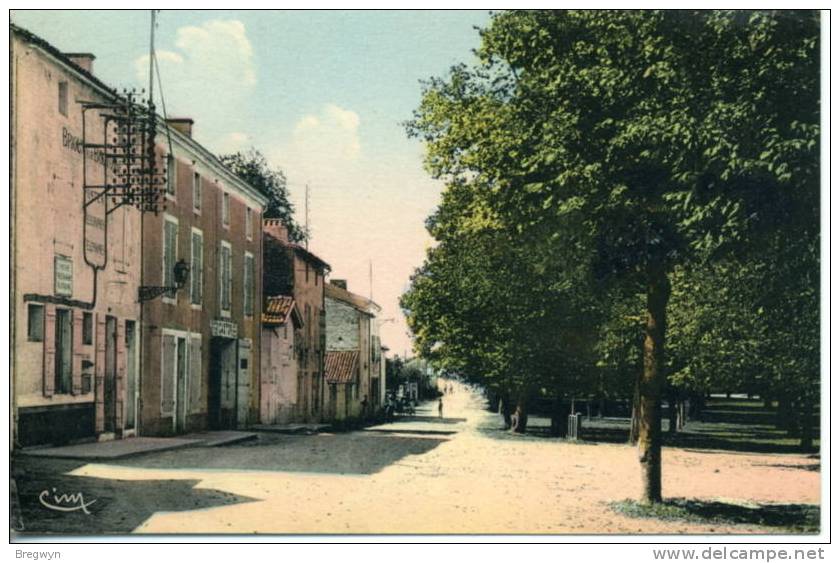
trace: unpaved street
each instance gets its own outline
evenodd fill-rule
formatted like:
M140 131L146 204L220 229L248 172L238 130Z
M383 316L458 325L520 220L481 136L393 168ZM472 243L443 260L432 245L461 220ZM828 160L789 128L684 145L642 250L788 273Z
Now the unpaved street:
M500 417L486 411L480 395L458 385L454 394L445 395L443 418L438 418L437 404L427 404L415 418L351 433L304 436L261 434L258 440L220 448L195 448L150 454L107 464L24 458L17 471L26 532L71 533L378 533L737 533L778 531L757 525L708 524L629 518L614 512L607 503L637 496L640 484L634 448L623 445L572 443L557 439L514 436L500 430ZM819 471L814 471L814 460L800 455L765 455L665 448L663 466L665 496L725 502L748 507L761 504L814 505L820 502ZM95 499L89 514L51 512L38 503L37 494L48 487L83 492L86 499Z

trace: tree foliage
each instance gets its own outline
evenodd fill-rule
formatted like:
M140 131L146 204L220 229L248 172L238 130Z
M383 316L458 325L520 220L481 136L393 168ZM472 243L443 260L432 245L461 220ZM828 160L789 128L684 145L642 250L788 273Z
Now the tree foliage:
M294 206L289 200L286 176L282 170L271 167L264 155L254 147L248 150L220 156L220 161L246 182L260 191L270 199L263 215L267 219L281 219L288 230L291 242L301 242L307 237L305 230L294 220Z
M429 253L403 300L421 352L493 385L506 381L521 389L554 384L592 390L591 378L637 371L641 412L640 455L645 477L644 501L660 500L660 404L666 384L706 389L727 379L744 386L751 380L808 395L818 374L816 329L819 217L819 14L812 12L678 11L511 11L496 14L483 31L476 64L454 66L446 77L430 79L407 131L427 144L426 165L431 175L447 182L442 204L428 226L439 245ZM767 355L787 337L797 342ZM672 356L666 355L666 338L674 338ZM807 283L793 273L805 266ZM797 320L787 326L780 320L791 315Z

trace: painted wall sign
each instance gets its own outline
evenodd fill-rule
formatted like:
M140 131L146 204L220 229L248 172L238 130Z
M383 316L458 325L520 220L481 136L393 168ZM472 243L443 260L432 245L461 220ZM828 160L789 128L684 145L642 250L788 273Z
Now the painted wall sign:
M54 291L56 295L67 296L72 296L73 290L73 267L72 260L68 257L60 255L56 255L54 259Z
M238 327L236 323L229 321L216 319L211 321L211 336L215 337L230 338L237 338L238 332Z

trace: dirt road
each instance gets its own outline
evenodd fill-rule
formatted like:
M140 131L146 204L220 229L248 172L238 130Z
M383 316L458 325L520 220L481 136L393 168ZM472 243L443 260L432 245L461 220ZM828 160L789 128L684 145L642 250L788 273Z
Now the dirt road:
M305 436L261 435L258 441L224 448L196 448L153 454L108 465L26 460L26 477L18 481L28 531L91 533L239 533L294 534L477 533L653 534L780 532L771 527L754 524L717 524L632 518L616 513L608 503L638 496L640 483L634 448L623 445L572 443L554 439L514 436L499 429L500 417L484 411L481 396L457 384L455 393L444 396L443 417L438 416L437 403L425 405L414 419L344 434ZM814 460L798 455L764 455L665 448L663 456L664 496L722 502L747 507L763 504L814 505L820 502L819 471L814 471ZM85 492L85 498L97 498L90 515L48 513L36 501L37 492L54 485Z

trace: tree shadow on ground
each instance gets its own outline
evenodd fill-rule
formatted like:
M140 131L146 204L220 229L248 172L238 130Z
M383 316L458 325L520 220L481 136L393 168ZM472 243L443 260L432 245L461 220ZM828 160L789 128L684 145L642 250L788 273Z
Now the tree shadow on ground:
M731 503L693 499L676 498L666 500L660 504L646 505L630 499L609 504L613 510L628 517L690 522L695 523L748 525L767 527L778 533L795 533L818 534L820 526L820 505L794 504L785 504L743 505Z
M197 510L255 501L251 498L212 489L193 489L200 480L124 480L68 475L66 474L87 463L83 461L50 459L22 458L13 460L13 468L19 495L20 518L23 528L14 531L21 536L52 535L102 535L130 533L156 513ZM42 495L46 502L64 507L78 506L78 502L68 501L55 503L56 495L82 493L89 515L82 510L62 511L44 506L40 499Z
M447 417L440 417L436 415L406 415L404 416L399 416L392 422L427 422L431 423L454 424L465 422L467 418Z
M143 468L184 469L246 471L279 471L340 474L374 474L410 455L421 455L435 448L448 439L435 437L394 435L381 433L356 432L347 434L287 435L259 432L256 440L219 448L206 448L202 447L168 451L115 461L111 464Z

